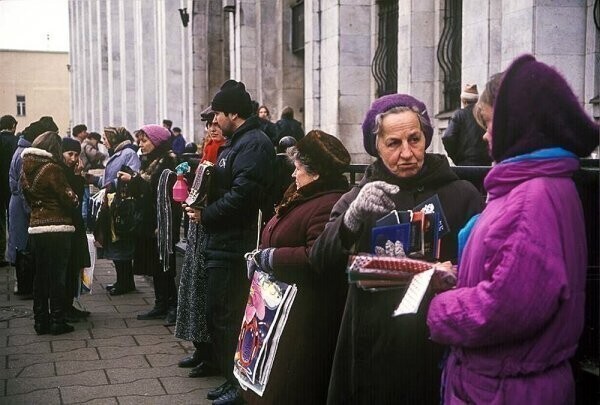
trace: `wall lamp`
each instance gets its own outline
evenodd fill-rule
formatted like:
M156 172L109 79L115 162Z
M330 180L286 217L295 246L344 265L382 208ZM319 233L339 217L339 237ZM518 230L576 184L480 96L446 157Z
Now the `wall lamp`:
M189 20L189 15L187 11L187 8L181 8L183 9L179 9L179 11L183 26L186 27L187 27Z

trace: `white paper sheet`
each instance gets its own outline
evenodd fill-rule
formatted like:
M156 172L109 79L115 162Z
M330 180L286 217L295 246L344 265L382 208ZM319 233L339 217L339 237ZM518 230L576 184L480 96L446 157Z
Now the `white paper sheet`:
M404 314L416 313L425 294L435 270L432 268L414 276L402 300L394 312L392 316L398 316Z

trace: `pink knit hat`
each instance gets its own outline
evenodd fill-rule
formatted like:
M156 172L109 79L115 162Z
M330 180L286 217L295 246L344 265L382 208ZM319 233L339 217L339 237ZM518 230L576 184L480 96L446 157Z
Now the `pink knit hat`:
M154 146L157 147L166 142L171 138L171 134L169 130L160 125L152 124L142 126L139 130L143 131Z

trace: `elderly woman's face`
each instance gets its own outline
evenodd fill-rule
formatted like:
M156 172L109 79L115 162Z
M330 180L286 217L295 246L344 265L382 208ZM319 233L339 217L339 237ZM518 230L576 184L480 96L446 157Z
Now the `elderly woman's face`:
M318 179L319 175L312 175L307 172L305 166L297 160L294 160L295 171L291 174L295 178L296 188L298 189Z
M380 134L377 138L377 149L384 165L395 175L401 178L407 178L416 175L422 167L424 161L426 145L426 139L420 127L419 120L415 112L408 111L391 114L383 117Z

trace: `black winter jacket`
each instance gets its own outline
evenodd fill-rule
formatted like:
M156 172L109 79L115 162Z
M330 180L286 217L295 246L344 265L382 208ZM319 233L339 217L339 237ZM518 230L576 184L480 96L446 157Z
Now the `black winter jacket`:
M491 164L491 159L488 152L487 143L481 138L485 132L477 123L473 115L473 103L455 112L442 138L443 143L447 153L457 166L487 166Z
M276 122L278 140L286 136L292 136L298 141L305 135L300 122L292 118L283 118Z
M266 134L259 129L258 117L252 116L241 125L219 150L214 176L209 194L209 205L202 211L201 220L207 233L206 261L211 262L220 262L235 259L243 260L243 254L256 248L257 234L257 214L259 209L265 209L268 203L269 190L272 184L275 153L272 143Z
M9 200L11 195L9 185L9 170L13 155L17 147L18 138L10 131L0 131L0 202L1 203L6 205L3 205L4 209L8 209Z
M328 404L364 404L368 403L387 404L404 403L439 404L440 371L439 366L444 348L431 342L426 324L427 307L431 296L425 296L417 315L391 316L405 293L402 287L375 292L365 291L350 285L336 349L329 389ZM445 156L426 154L423 170L413 178L400 179L390 174L379 160L368 168L361 184L344 195L333 208L328 225L313 246L310 259L313 266L324 271L335 271L344 274L350 253L370 251L371 230L377 218L373 217L364 223L358 234L352 234L343 224L343 215L362 187L369 182L381 180L400 186L400 192L392 196L398 210L410 209L438 193L451 232L443 237L441 243L441 260L455 260L457 253L457 233L472 216L481 211L483 203L481 195L469 182L461 180L451 171Z

